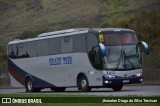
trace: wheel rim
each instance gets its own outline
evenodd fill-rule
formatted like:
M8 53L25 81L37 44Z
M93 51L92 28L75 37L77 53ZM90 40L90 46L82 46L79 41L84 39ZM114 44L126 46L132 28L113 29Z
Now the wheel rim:
M84 88L87 86L87 82L84 78L81 82L81 87Z
M29 79L28 83L27 87L28 85L28 90L31 91L32 89L32 83Z

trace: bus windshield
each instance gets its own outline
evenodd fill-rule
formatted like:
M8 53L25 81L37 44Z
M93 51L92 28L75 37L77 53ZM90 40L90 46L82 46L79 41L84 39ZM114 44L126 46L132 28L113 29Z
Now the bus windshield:
M107 34L103 34L103 39L101 41L105 46L107 50L107 55L106 53L107 61L107 69L125 70L137 69L142 67L140 55L139 48L138 50L137 44L138 42L135 34L134 33L130 33L126 32L128 33L119 33Z
M118 69L123 70L136 69L141 68L141 63L140 54L138 49L136 45L127 45L121 46L121 45L119 46L106 46L107 52L107 56L106 54L107 60L107 69L115 69L120 70Z

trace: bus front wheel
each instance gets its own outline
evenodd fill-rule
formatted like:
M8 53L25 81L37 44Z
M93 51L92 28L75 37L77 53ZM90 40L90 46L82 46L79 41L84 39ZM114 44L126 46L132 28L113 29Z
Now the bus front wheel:
M80 76L78 79L78 87L81 91L86 92L87 92L91 91L91 87L90 89L89 84L87 78L84 76Z
M26 81L25 85L26 91L27 92L40 92L42 90L39 88L34 88L33 85L33 80L32 82L31 78L27 78Z

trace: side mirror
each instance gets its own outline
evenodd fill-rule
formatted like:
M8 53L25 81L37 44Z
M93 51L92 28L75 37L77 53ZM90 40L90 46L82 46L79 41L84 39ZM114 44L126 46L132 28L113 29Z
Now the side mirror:
M106 47L103 45L105 44L99 43L99 45L102 55L104 59L103 61L104 61L103 67L106 69L107 69L107 62L108 64L106 54L107 52Z
M106 55L106 47L103 45L105 44L99 43L99 46L101 50L102 56L105 57Z
M138 42L138 45L143 45L145 50L146 55L149 55L149 47L147 43L143 41Z

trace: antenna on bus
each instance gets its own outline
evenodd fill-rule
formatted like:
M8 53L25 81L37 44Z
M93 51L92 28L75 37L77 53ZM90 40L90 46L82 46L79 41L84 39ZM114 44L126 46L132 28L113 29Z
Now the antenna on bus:
M55 35L69 33L74 32L79 30L73 29L68 29L66 30L55 31L53 32L43 33L39 35L38 36L38 37L42 37Z

